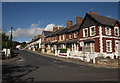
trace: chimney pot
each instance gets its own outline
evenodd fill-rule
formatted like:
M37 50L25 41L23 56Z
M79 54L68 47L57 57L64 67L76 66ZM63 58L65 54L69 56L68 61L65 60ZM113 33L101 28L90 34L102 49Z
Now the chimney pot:
M98 13L96 12L89 12L89 14L93 14L98 15Z
M73 24L73 22L69 20L67 22L67 28L71 27Z
M83 18L81 17L76 17L76 24L80 25L82 22Z

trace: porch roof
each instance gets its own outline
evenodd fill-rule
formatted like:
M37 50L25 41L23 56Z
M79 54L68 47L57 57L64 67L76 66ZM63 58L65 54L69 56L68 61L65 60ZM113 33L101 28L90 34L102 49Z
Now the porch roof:
M77 39L73 40L69 40L65 43L69 44L72 43L78 43L76 42L80 39Z
M94 44L95 40L93 39L88 39L83 41L85 42L83 43L88 43L93 42Z
M57 44L65 44L67 42L65 41L61 41L57 42Z

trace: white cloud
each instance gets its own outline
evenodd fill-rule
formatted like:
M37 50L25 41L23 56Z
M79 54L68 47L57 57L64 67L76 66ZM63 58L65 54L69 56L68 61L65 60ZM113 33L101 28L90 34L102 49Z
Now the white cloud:
M48 24L45 28L44 30L49 31L53 31L53 26L54 28L55 24ZM62 25L58 25L56 26L63 27L63 25Z
M18 28L14 31L11 32L13 33L13 39L17 40L17 38L19 42L24 42L22 41L30 42L27 40L32 40L30 39L34 38L34 36L36 36L42 33L43 30L49 31L53 31L53 26L54 28L55 24L48 24L45 28L41 28L40 29L39 24L30 24L32 25L28 28ZM9 36L10 36L10 32L12 31L7 31L9 32L5 33ZM63 25L59 25L57 26L61 26Z
M13 38L17 38L22 37L32 38L37 35L43 33L41 32L45 29L41 28L39 28L38 25L40 24L31 24L31 27L29 28L18 28L14 31L13 32ZM10 31L6 33L8 34L6 35L10 35Z
M53 31L53 26L54 28L55 24L48 24L44 30L49 31Z

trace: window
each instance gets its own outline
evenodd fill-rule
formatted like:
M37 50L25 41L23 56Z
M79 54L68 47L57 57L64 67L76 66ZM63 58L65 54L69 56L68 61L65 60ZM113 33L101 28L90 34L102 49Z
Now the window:
M61 40L63 40L63 35L61 35Z
M74 33L74 38L77 38L77 32Z
M106 51L108 52L112 52L112 41L110 40L106 40Z
M69 39L72 39L72 34L69 34Z
M107 26L105 29L106 29L106 35L111 35L111 28Z
M91 26L93 27L90 27L90 36L95 36L95 26Z
M59 40L61 40L61 36L59 36Z
M119 27L114 27L114 34L115 36L119 36Z
M88 36L88 29L83 29L83 36L86 37Z
M63 35L63 40L65 40L65 35Z

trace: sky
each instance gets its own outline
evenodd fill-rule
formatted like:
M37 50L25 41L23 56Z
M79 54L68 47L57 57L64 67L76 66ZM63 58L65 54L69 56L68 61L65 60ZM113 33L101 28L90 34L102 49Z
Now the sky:
M65 27L66 25L66 21L68 20L72 20L75 25L76 16L83 17L84 19L85 14L90 11L97 12L100 14L98 15L106 16L111 18L118 19L118 3L116 2L2 2L2 26L5 33L9 34L11 25L13 28L13 40L21 42L25 41L29 41L35 36L42 33L43 30L52 30L53 26L57 26L57 25Z

